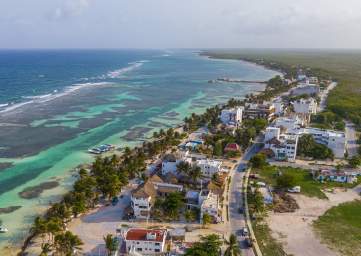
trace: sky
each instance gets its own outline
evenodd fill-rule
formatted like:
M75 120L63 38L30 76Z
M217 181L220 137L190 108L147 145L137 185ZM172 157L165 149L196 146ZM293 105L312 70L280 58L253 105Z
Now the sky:
M0 0L0 48L361 48L361 0L198 0Z

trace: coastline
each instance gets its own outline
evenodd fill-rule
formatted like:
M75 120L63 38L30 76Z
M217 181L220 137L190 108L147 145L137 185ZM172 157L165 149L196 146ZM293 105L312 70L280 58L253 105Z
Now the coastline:
M23 247L26 248L26 244L30 242L31 239L27 239L26 242L25 242ZM178 124L176 126L178 127L182 125L179 121ZM262 90L257 93L257 94L259 93L263 93L261 92L265 90ZM169 120L170 123L173 123L172 120ZM118 134L117 136L119 136Z

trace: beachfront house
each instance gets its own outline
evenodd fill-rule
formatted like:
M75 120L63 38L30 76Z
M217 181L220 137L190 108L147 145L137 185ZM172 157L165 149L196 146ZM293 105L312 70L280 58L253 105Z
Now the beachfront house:
M215 160L209 159L200 159L196 161L196 165L200 167L202 172L202 175L205 177L212 178L214 174L219 173L223 171L221 167L222 163L222 161Z
M317 101L314 99L313 98L305 99L302 98L292 102L291 104L293 105L294 111L295 113L304 114L316 114L317 112Z
M187 157L189 153L189 151L184 151L186 152L179 152L172 154L167 154L163 157L162 162L162 175L164 176L170 173L176 174L177 170L177 166L180 162L185 161L191 161L191 159Z
M243 107L235 107L237 108L223 109L221 112L220 118L223 124L228 125L232 125L236 126L240 124L241 124L242 121Z
M272 157L276 160L281 161L287 161L294 162L296 159L297 151L298 137L300 136L293 134L281 134L281 128L275 127L269 127L266 129L264 142L265 144L265 152L269 152L269 149L272 154L266 154L270 157Z
M275 114L275 107L272 103L266 102L261 103L263 104L253 103L246 103L243 113L243 118L248 119L252 119L263 118L268 120L272 120Z
M129 253L132 251L138 252L142 255L160 255L166 251L165 243L166 245L167 229L150 229L134 228L130 228L122 234L124 243L125 243L126 252Z
M131 206L133 211L134 217L134 218L139 219L149 219L151 209L156 199L157 193L157 192L152 182L145 182L132 192L131 197Z

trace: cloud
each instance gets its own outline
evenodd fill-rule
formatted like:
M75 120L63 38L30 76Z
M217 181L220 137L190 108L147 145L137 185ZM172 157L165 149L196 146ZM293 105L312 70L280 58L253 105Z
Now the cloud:
M90 0L67 0L60 6L56 7L54 11L48 17L52 20L59 20L66 19L77 16L81 15L89 6L90 4Z

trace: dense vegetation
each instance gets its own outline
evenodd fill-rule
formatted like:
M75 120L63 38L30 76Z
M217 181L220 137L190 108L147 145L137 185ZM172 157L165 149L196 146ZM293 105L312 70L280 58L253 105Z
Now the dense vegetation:
M221 246L223 243L221 239L220 239L218 235L212 234L213 235L203 236L201 237L199 242L194 243L192 247L187 250L185 256L220 256Z
M299 156L306 157L310 157L314 159L323 159L321 160L328 159L334 159L333 151L326 146L315 142L314 138L309 134L305 134L300 137L298 142L297 151L297 155Z
M323 129L330 129L344 131L345 129L345 124L342 118L338 115L330 111L324 111L322 112L311 116L311 126Z
M361 255L361 213L361 201L357 200L356 201L345 203L330 209L322 216L318 220L314 222L314 227L320 234L324 242L333 249L340 252L343 255L352 256Z

